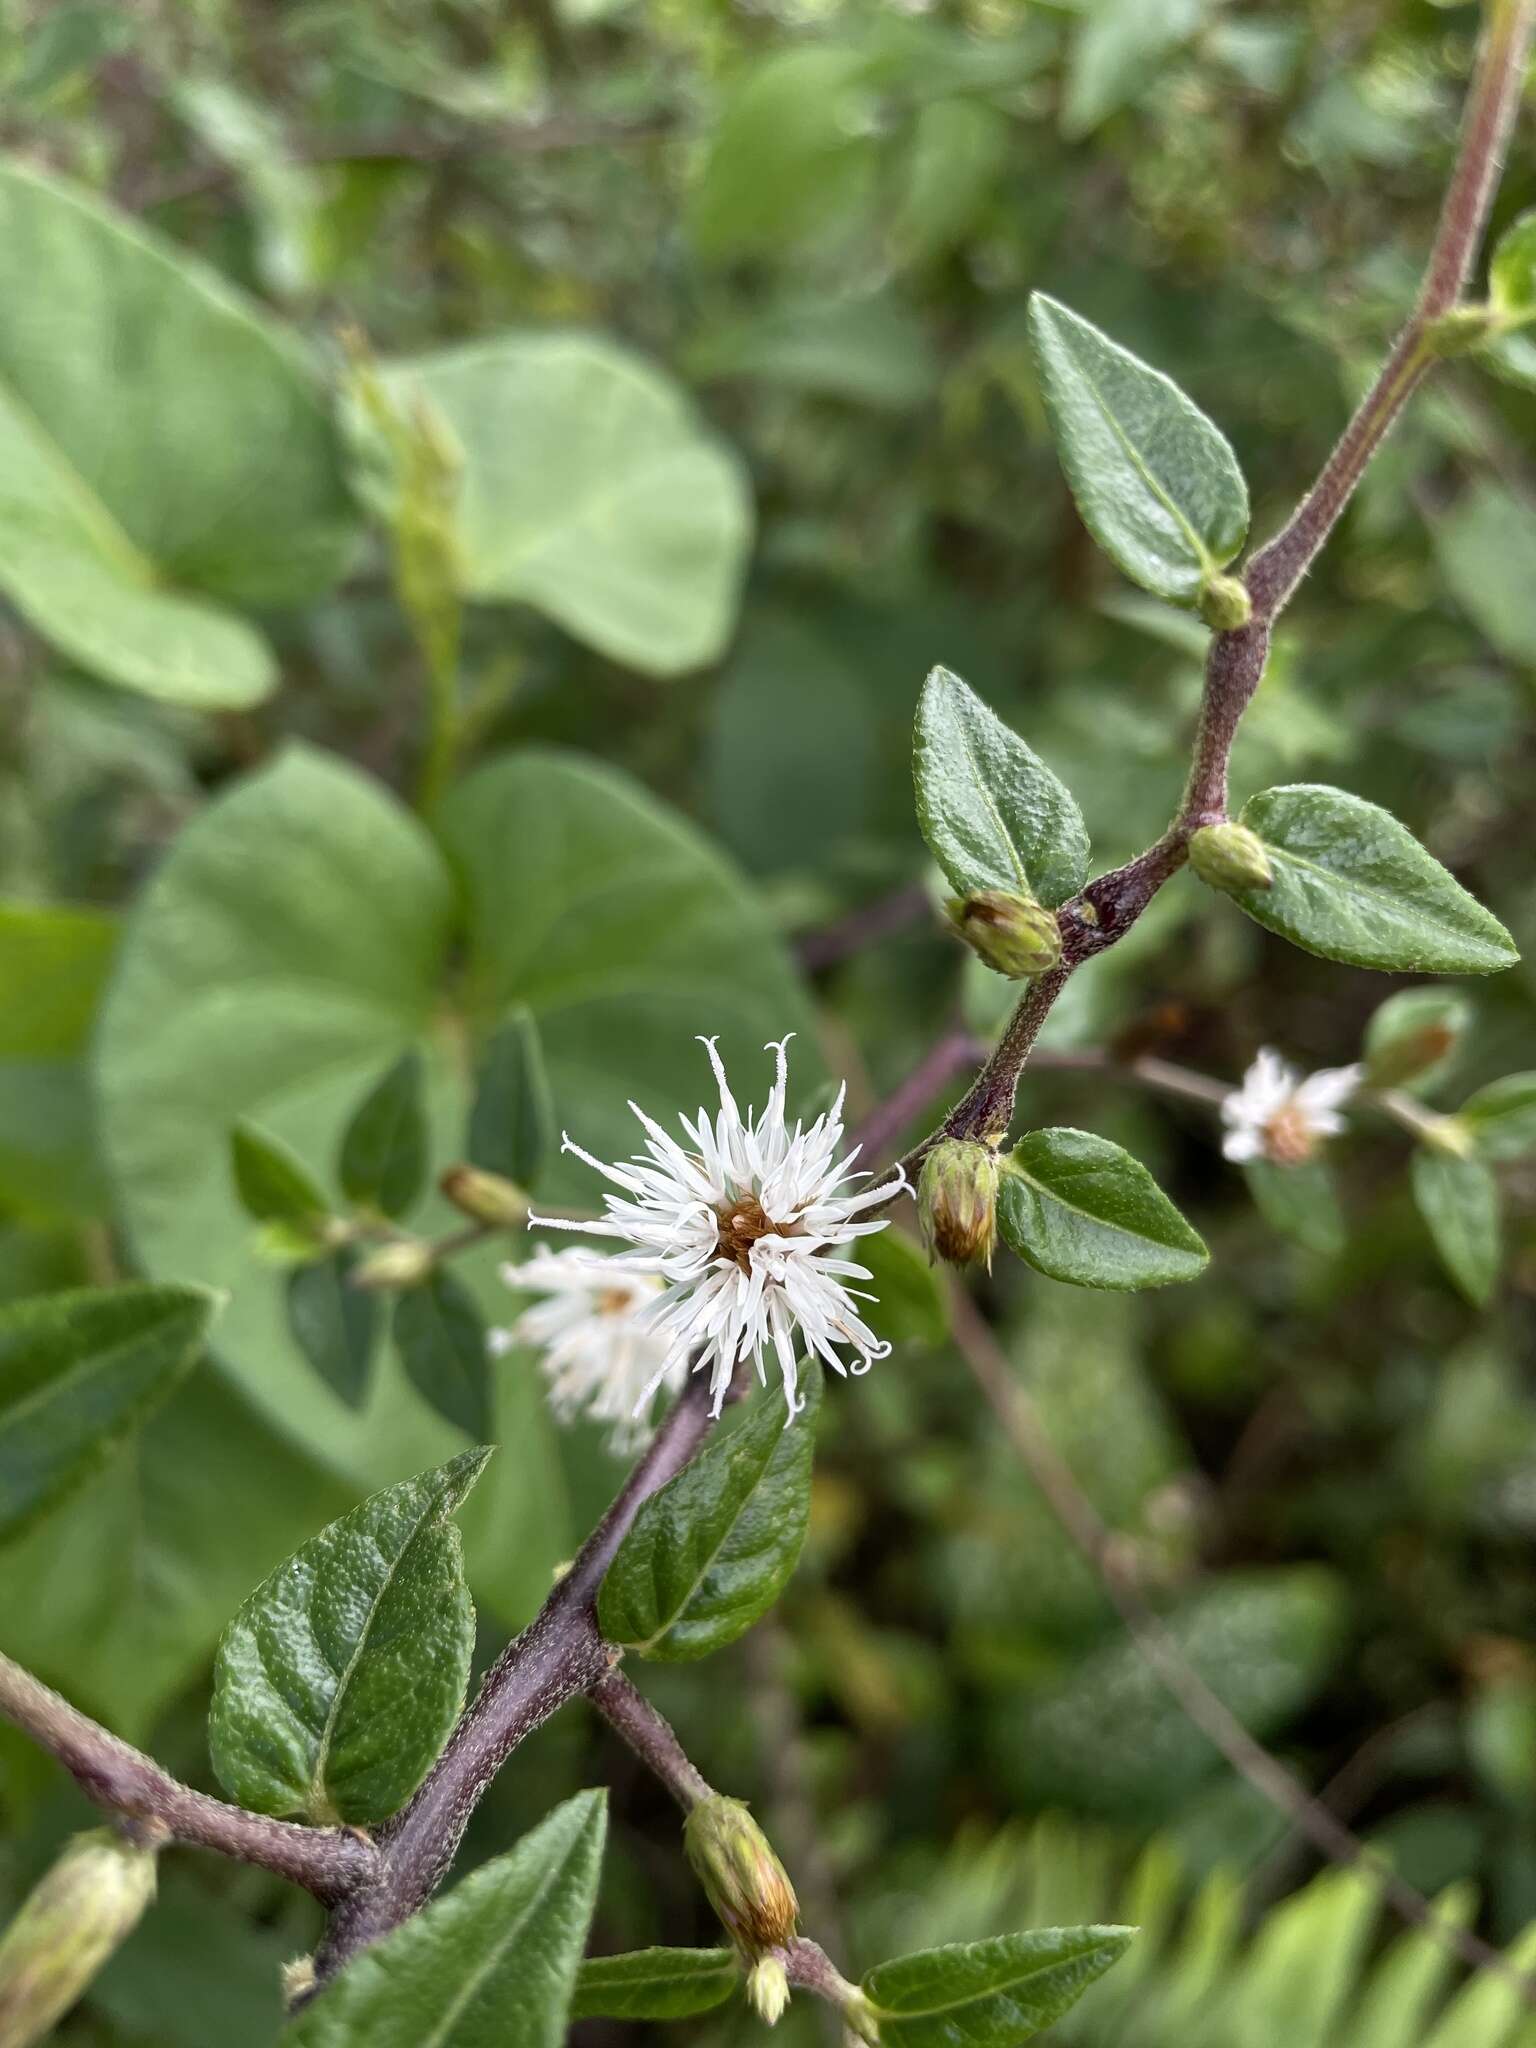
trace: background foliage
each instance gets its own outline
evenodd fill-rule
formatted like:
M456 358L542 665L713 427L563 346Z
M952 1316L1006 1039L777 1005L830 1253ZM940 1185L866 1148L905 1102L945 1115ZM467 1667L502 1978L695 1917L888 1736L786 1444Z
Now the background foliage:
M86 1488L67 1474L0 1551L0 1644L199 1784L214 1643L259 1579L373 1487L448 1462L465 1444L380 1341L361 1405L315 1373L291 1334L284 1273L234 1195L228 1131L246 1117L326 1182L350 1112L406 1048L419 1046L438 1162L460 1156L476 1046L516 1006L541 1024L558 1120L599 1153L630 1150L626 1095L660 1111L699 1099L694 1031L720 1031L733 1062L793 1028L801 1089L846 1072L855 1115L890 1090L962 1001L990 1029L1000 993L925 916L806 981L793 937L926 875L907 762L917 689L935 662L961 673L1073 788L1104 866L1156 836L1181 785L1205 629L1132 592L1088 540L1061 480L1023 318L1039 286L1175 377L1233 440L1263 535L1307 483L1411 294L1443 174L1477 10L1424 4L779 4L325 0L9 3L0 61L0 1123L0 1288L22 1298L127 1272L228 1290L208 1361L184 1370L196 1297L161 1299L142 1363L175 1391ZM1213 1250L1193 1286L1131 1299L1078 1292L1000 1259L987 1304L1078 1477L1142 1563L1196 1667L1426 1891L1450 1885L1501 1942L1536 1915L1536 1419L1528 1373L1536 1268L1530 1163L1505 1165L1507 1245L1498 1280L1441 1272L1414 1204L1403 1135L1369 1121L1338 1155L1337 1194L1247 1181L1219 1158L1213 1117L1096 1075L1041 1069L1026 1081L1024 1120L1101 1131L1145 1159ZM808 1924L858 1971L897 1947L1053 1919L1149 1918L1123 1901L1138 1852L1154 1857L1166 1915L1265 1913L1307 1862L1168 1700L978 1407L922 1280L892 1257L886 1365L826 1390L809 1547L776 1618L722 1654L713 1685L661 1664L644 1679L713 1780L755 1800L800 1878ZM1531 392L1458 363L1413 408L1293 612L1233 763L1238 799L1273 782L1336 781L1397 812L1532 951L1529 710L1536 646ZM1311 1067L1349 1062L1393 980L1306 959L1186 880L1068 990L1046 1044L1148 1051L1233 1082L1264 1041ZM253 2048L277 2033L276 1963L313 1939L307 1903L258 1874L185 1858L64 2039ZM532 1608L619 1474L595 1430L557 1431L527 1358L494 1373L494 1458L462 1517L485 1657ZM659 1795L578 1707L541 1735L476 1816L474 1855L500 1851L561 1792L614 1783L598 1945L714 1939ZM82 1821L82 1803L21 1739L0 1728L0 1908ZM1531 1063L1531 970L1469 985L1474 1019L1435 1103ZM411 810L431 698L458 670L470 770L424 822ZM1073 2042L1117 2041L1115 1976L1062 2026ZM508 1311L488 1253L462 1268L486 1314ZM1497 221L1536 201L1523 137ZM544 1201L584 1198L552 1161Z

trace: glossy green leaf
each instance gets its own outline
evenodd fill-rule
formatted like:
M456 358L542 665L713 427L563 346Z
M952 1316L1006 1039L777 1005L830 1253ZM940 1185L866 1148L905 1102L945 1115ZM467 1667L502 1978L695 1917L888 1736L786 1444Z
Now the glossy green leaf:
M702 1658L740 1636L770 1608L794 1571L808 1523L815 1430L823 1379L816 1363L805 1363L799 1380L806 1406L787 1428L783 1404L768 1393L756 1399L739 1427L711 1438L684 1471L644 1503L603 1582L598 1601L599 1628L607 1639L664 1661Z
M1128 577L1156 594L1189 606L1197 601L1203 580L1235 556L1248 530L1248 497L1241 471L1225 437L1165 375L1149 367L1058 302L1036 292L1030 299L1031 332L1058 452L1080 514L1093 536Z
M1465 891L1394 816L1374 804L1329 786L1301 784L1267 790L1244 805L1240 820L1262 839L1274 874L1270 888L1232 891L1234 900L1261 925L1313 953L1352 965L1401 972L1490 973L1512 965L1519 955L1504 926Z
M301 1233L313 1233L326 1217L330 1206L323 1192L296 1155L282 1141L244 1120L235 1126L230 1134L231 1164L235 1190L247 1214L258 1222L292 1226Z
M364 1951L304 2012L284 2036L285 2048L562 2048L569 2004L594 1903L606 1824L603 1793L583 1792L558 1807L509 1852L486 1863L385 1939Z
M286 1291L287 1322L295 1344L325 1383L352 1409L359 1409L367 1399L380 1318L380 1295L350 1284L358 1261L356 1253L344 1247L316 1262L296 1267L288 1276Z
M732 630L752 527L751 503L740 463L694 413L686 394L650 364L611 343L581 334L531 333L503 336L398 365L388 373L397 390L424 392L458 435L464 458L458 510L467 597L532 604L585 643L648 674L668 675L699 667L719 656Z
M37 631L87 670L149 695L207 707L244 707L269 693L277 670L263 640L225 604L303 603L323 593L342 571L355 531L320 385L294 338L274 327L198 260L149 234L81 190L13 161L0 167L0 586Z
M190 1372L200 1355L217 1307L216 1299L200 1289L130 1285L111 1289L62 1293L0 1307L0 1540L10 1539L98 1472Z
M1377 1007L1368 1024L1363 1047L1366 1086L1377 1088L1406 1086L1425 1087L1444 1073L1471 1024L1473 1007L1459 991L1433 987L1402 990Z
M1500 313L1522 319L1536 317L1536 209L1528 209L1517 217L1500 235L1489 262L1489 299Z
M419 1199L428 1164L428 1137L423 1099L424 1066L420 1053L412 1049L393 1064L359 1105L342 1139L337 1174L344 1193L352 1203L398 1219Z
M861 1988L875 2006L881 2041L897 2048L1012 2048L1057 2021L1125 1951L1135 1934L1129 1927L1045 1928L914 1953L877 1966L864 1977Z
M468 1159L475 1165L501 1175L523 1189L534 1188L541 1168L554 1148L556 1133L555 1108L537 1025L531 1013L520 1007L489 1039L482 1053L467 1134Z
M952 672L939 666L930 672L919 701L914 732L913 761L918 820L928 845L958 895L994 888L1032 894L1052 908L1076 892L1087 876L1089 844L1083 818L1069 791L1033 752Z
M1288 1165L1261 1158L1244 1163L1242 1171L1257 1208L1270 1227L1321 1256L1332 1257L1342 1249L1347 1237L1347 1225L1332 1171L1321 1157Z
M209 1728L211 1756L223 1785L239 1803L256 1812L362 1825L378 1823L400 1808L434 1762L463 1705L473 1645L474 1611L464 1579L460 1535L452 1519L492 1453L478 1447L438 1469L377 1493L311 1539L249 1596L219 1644Z
M1414 1198L1444 1266L1460 1291L1476 1306L1485 1306L1494 1291L1503 1251L1499 1188L1488 1166L1478 1159L1465 1159L1424 1146L1414 1152L1410 1171Z
M474 1438L491 1433L490 1367L486 1323L473 1294L455 1274L440 1267L421 1285L400 1293L394 1306L392 1336L407 1376L425 1401L442 1416Z
M1536 1071L1507 1075L1474 1092L1457 1113L1457 1120L1470 1128L1477 1152L1486 1159L1503 1160L1519 1158L1536 1149Z
M741 1965L732 1949L653 1948L642 1951L588 1958L580 1965L570 2015L572 2019L594 2018L664 2020L688 2017L720 2006L742 1982Z
M1205 1244L1158 1187L1146 1168L1120 1147L1096 1135L1070 1129L1046 1129L1027 1133L1004 1159L998 1202L999 1233L1006 1244L1035 1268L1053 1278L1082 1286L1130 1290L1190 1280L1204 1268L1209 1257Z
M47 1219L98 1214L107 1206L107 1194L100 1169L84 1061L99 999L116 946L116 921L96 910L19 902L0 905L0 1057L0 1200L17 1214Z

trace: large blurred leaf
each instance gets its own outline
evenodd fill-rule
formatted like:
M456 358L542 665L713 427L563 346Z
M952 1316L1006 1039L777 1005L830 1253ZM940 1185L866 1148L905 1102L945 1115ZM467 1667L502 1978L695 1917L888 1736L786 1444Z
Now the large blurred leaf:
M599 651L646 672L665 675L704 665L720 653L732 630L751 529L751 506L741 465L695 416L685 395L658 370L606 341L578 334L512 335L398 365L389 374L397 388L423 391L457 433L464 453L459 516L468 597L530 603Z
M101 912L9 902L0 908L0 1112L0 1204L26 1215L94 1214L104 1203L86 1084L81 1064L116 939L115 923Z
M1487 480L1475 483L1431 529L1440 568L1453 594L1497 652L1524 666L1536 666L1536 592L1528 572L1536 547L1536 507L1500 484Z
M0 1541L14 1536L91 1477L168 1396L196 1362L218 1306L212 1297L197 1289L132 1285L114 1289L53 1295L0 1307Z
M1097 0L1086 12L1072 49L1061 113L1062 133L1075 139L1086 135L1122 105L1136 97L1152 79L1164 58L1194 34L1206 12L1207 0Z
M284 2036L291 2048L559 2048L596 1891L605 1830L604 1794L585 1791L561 1805L507 1853L482 1866L410 1921L357 1957Z
M270 654L255 631L220 605L306 602L325 591L343 568L353 528L319 387L295 340L271 325L200 262L149 236L83 193L13 162L0 168L0 583L38 631L87 669L151 695L207 706L240 707L265 696L277 679Z
M474 1613L463 1575L461 1540L452 1518L482 1471L491 1451L477 1448L435 1470L376 1494L311 1538L250 1595L224 1633L219 1650L208 1734L214 1766L230 1795L251 1811L360 1825L382 1822L402 1806L435 1759L463 1704L473 1644Z

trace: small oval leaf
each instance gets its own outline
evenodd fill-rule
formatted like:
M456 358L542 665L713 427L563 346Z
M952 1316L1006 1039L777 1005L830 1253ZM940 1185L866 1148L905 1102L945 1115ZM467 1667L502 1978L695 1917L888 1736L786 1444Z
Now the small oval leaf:
M402 1806L436 1758L463 1705L473 1641L474 1613L463 1574L461 1538L452 1518L492 1453L478 1447L432 1471L378 1492L312 1538L250 1595L224 1634L217 1656L209 1738L215 1769L230 1794L252 1811L366 1825L383 1820Z
M788 1426L776 1400L758 1399L739 1428L714 1438L676 1478L644 1503L603 1582L598 1601L598 1624L607 1639L663 1661L691 1660L708 1654L741 1636L772 1605L795 1568L808 1522L815 1425L823 1382L820 1368L812 1361L800 1374L806 1406Z
M474 1165L502 1176L525 1190L534 1188L542 1164L553 1149L556 1129L555 1111L537 1026L527 1009L519 1009L491 1036L482 1055L467 1136L467 1156Z
M1274 874L1270 888L1232 891L1233 899L1261 925L1314 954L1351 965L1398 972L1491 973L1513 965L1520 956L1503 924L1474 900L1393 815L1375 804L1329 786L1303 784L1274 788L1252 798L1240 818L1263 842Z
M994 714L957 674L938 666L928 676L918 705L914 733L914 774L918 819L926 842L958 895L994 888L1031 894L1053 909L1077 891L1088 875L1089 841L1083 818L1070 792L1022 740Z
M651 1948L643 1951L585 1959L579 1970L569 2017L660 2020L682 2018L712 2009L722 2004L741 1983L741 1967L732 1949Z
M1536 1149L1536 1071L1507 1075L1477 1090L1458 1111L1458 1121L1470 1128L1477 1151L1484 1158L1496 1160L1516 1159Z
M1010 1248L1047 1276L1077 1285L1122 1290L1147 1288L1194 1279L1210 1256L1202 1240L1161 1191L1146 1168L1122 1148L1098 1136L1069 1128L1030 1131L1004 1159L998 1202L999 1231Z
M1089 1926L1042 1929L915 1953L878 1966L865 1976L861 1987L876 2009L881 2042L895 2048L1012 2048L1054 2023L1127 1950L1135 1931L1127 1927Z
M1494 1290L1503 1253L1499 1189L1488 1165L1421 1146L1414 1154L1410 1168L1414 1199L1444 1266L1460 1291L1474 1306L1485 1307Z
M428 1163L428 1137L423 1100L423 1062L419 1050L407 1051L383 1076L358 1107L346 1129L339 1153L338 1176L343 1191L352 1203L397 1219L410 1209L420 1194Z
M257 1222L290 1226L306 1234L313 1232L330 1211L325 1196L296 1155L276 1138L243 1120L231 1132L231 1162L236 1192L245 1211Z
M396 1301L392 1326L394 1342L409 1379L425 1400L440 1414L476 1439L491 1435L490 1383L486 1325L477 1303L467 1287L453 1275L439 1268L421 1285L402 1293Z
M352 1286L350 1276L358 1261L355 1251L344 1247L321 1261L295 1268L288 1277L286 1297L288 1324L295 1343L324 1382L350 1407L358 1410L366 1403L379 1322L380 1299L376 1293Z
M1228 440L1172 382L1055 300L1035 292L1029 306L1031 334L1060 458L1081 517L1096 540L1130 579L1160 596L1190 606L1197 602L1203 582L1236 554L1246 535L1249 515L1246 485Z

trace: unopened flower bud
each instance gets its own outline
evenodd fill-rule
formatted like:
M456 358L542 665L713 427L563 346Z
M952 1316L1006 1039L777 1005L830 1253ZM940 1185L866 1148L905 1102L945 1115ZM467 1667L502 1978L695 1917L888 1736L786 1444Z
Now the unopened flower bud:
M793 1938L799 1908L794 1889L774 1850L744 1802L712 1793L689 1810L684 1827L685 1851L714 1910L743 1955L754 1961Z
M930 1255L959 1266L983 1258L990 1268L996 1233L996 1200L1000 1168L993 1148L975 1139L943 1139L934 1146L923 1162L918 1185L919 1220Z
M1190 865L1197 876L1211 886L1226 892L1269 888L1273 882L1273 873L1266 850L1256 833L1237 823L1229 821L1197 829L1190 837L1187 848Z
M109 1828L76 1836L23 1904L0 1942L0 2042L7 2048L28 2048L46 2037L54 2025L81 1997L105 1963L130 1933L155 1894L156 1850Z
M466 1164L458 1164L443 1172L439 1185L444 1197L470 1219L493 1228L520 1229L527 1221L530 1205L526 1195L512 1182L497 1174Z
M1199 591L1197 609L1202 620L1216 632L1235 632L1248 623L1252 613L1252 601L1246 586L1237 578L1223 574L1206 577Z
M753 1965L746 1980L746 1996L755 2013L768 2026L775 2026L790 2003L790 1988L784 1964L777 1956L765 1956Z
M1010 979L1024 979L1047 974L1059 966L1062 948L1061 933L1054 913L1029 897L1008 891L986 890L950 900L947 908L954 927L987 966Z
M419 1240L404 1239L383 1246L368 1256L357 1268L352 1277L352 1285L372 1291L402 1291L421 1285L430 1275L436 1262L432 1246Z

